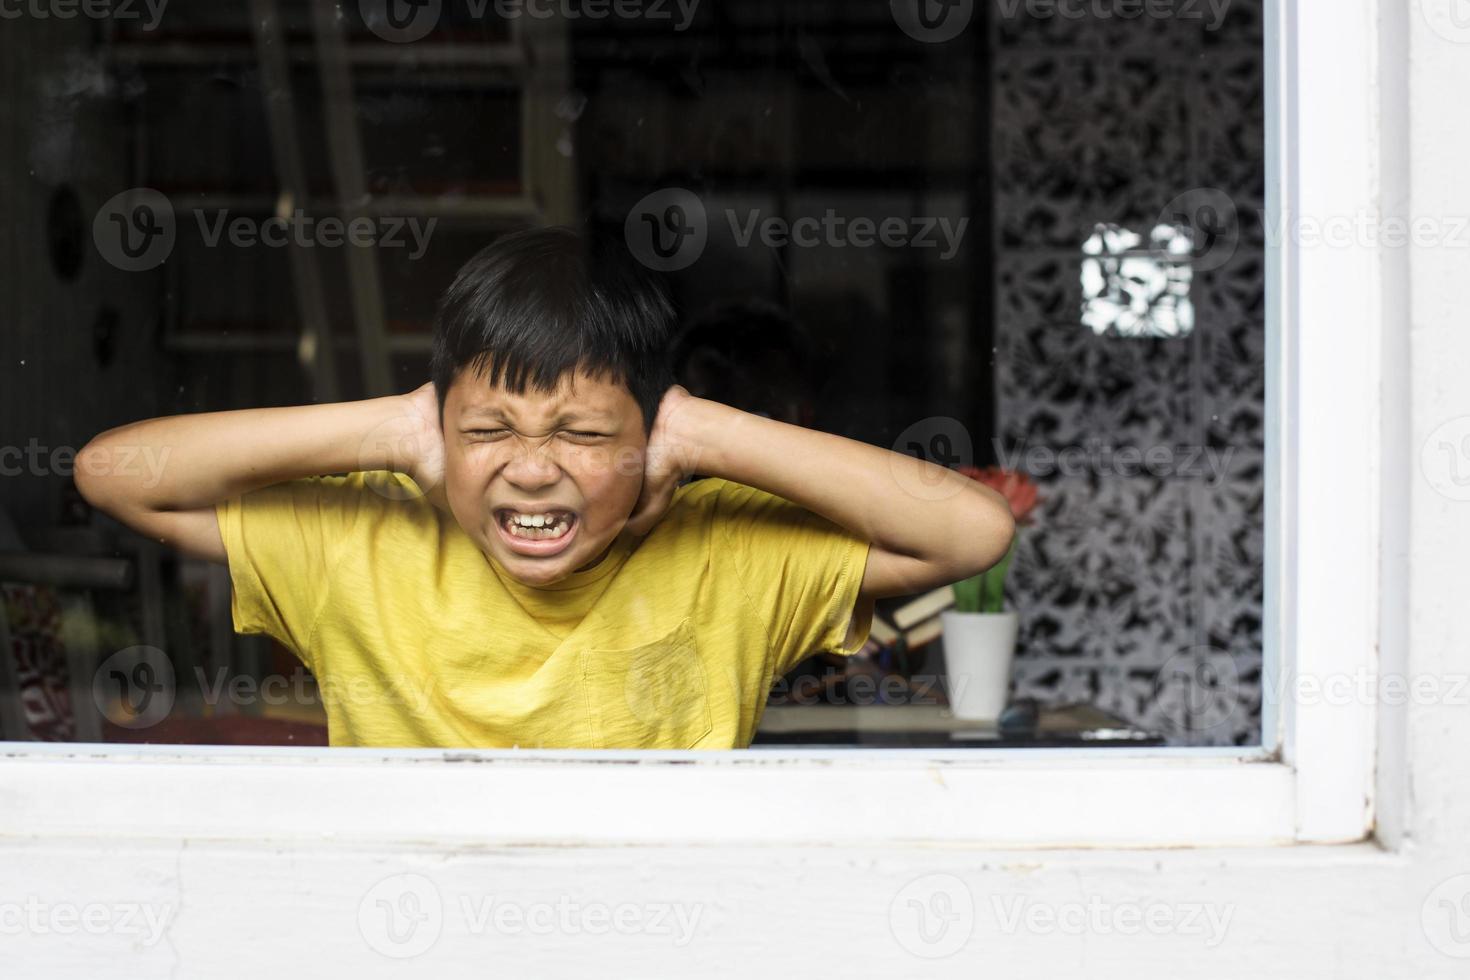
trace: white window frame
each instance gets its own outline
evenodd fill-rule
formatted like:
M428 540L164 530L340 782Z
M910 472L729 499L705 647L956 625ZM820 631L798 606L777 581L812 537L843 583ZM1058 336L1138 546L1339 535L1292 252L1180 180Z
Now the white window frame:
M1265 671L1264 747L1247 749L775 750L732 752L459 751L0 744L0 835L514 844L947 843L1001 847L1273 845L1364 840L1373 827L1376 708L1371 699L1275 699L1270 693L1295 690L1296 679L1371 675L1376 665L1379 618L1383 256L1366 242L1308 247L1290 234L1269 246ZM1379 213L1378 5L1325 0L1267 0L1268 217L1274 229L1294 227L1298 215L1313 219Z

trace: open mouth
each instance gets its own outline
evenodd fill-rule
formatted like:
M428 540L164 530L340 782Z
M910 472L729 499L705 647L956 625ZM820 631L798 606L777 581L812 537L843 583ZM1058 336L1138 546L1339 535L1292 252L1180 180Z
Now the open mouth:
M578 525L576 512L562 509L535 511L501 508L495 512L496 522L503 539L511 550L524 555L545 557L559 553L572 541Z

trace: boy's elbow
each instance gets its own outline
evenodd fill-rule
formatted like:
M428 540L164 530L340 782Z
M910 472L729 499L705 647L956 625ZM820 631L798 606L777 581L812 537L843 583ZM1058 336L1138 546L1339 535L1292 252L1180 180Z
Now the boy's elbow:
M958 539L968 543L956 581L983 573L998 564L1010 550L1016 531L1016 522L1007 503L996 494L997 499L987 499L982 507L978 508L969 533Z
M78 492L89 505L110 514L118 508L119 489L116 480L110 478L112 468L111 461L112 451L102 435L89 441L77 454L74 460L72 476Z
M996 539L997 550L993 558L986 567L987 570L1002 561L1009 552L1014 542L1017 530L1017 524L1008 506L1006 506L1000 519L1001 528Z

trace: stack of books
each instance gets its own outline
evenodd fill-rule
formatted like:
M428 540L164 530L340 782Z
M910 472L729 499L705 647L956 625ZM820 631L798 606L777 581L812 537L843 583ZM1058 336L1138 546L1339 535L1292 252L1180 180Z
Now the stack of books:
M953 588L947 585L915 598L893 611L891 624L879 614L874 614L870 637L884 647L891 646L902 637L909 649L916 649L938 638L942 630L940 614L954 606L955 598Z

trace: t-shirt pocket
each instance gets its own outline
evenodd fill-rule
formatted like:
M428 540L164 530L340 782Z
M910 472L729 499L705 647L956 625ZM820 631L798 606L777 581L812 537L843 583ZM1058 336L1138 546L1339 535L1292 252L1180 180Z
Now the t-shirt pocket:
M649 643L628 649L597 649L584 651L581 672L596 747L610 749L692 749L712 731L712 718L704 666L699 656L691 622L687 617L672 631Z

